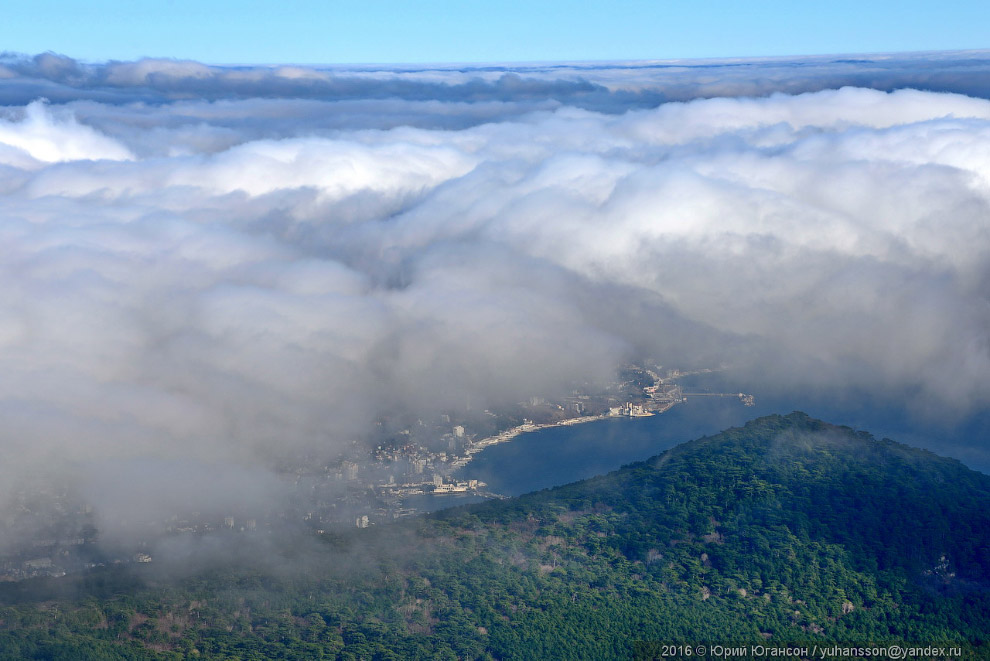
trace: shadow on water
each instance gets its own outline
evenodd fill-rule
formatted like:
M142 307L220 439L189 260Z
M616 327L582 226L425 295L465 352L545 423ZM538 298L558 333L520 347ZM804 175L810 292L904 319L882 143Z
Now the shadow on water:
M459 480L478 479L487 483L489 491L511 496L576 481L615 470L625 464L646 459L678 444L744 424L749 420L774 413L785 414L798 410L831 423L869 431L879 438L885 437L959 459L973 469L988 472L990 459L985 443L990 427L990 415L977 415L951 427L935 423L926 424L915 419L902 407L886 406L866 396L851 397L842 401L824 400L809 393L792 393L774 396L756 391L756 405L746 407L735 397L692 397L663 414L644 418L608 419L575 426L550 428L518 436L510 442L493 446L480 453L455 475ZM728 382L720 375L700 375L679 380L685 392L738 392L739 385ZM437 508L465 503L452 501Z
M737 398L697 398L676 406L665 414L644 418L609 419L567 427L556 427L521 435L510 442L491 447L478 454L475 459L456 474L458 479L478 479L487 483L490 491L511 496L579 480L614 470L625 464L647 458L686 441L730 427L740 425L758 414L753 407L743 407Z

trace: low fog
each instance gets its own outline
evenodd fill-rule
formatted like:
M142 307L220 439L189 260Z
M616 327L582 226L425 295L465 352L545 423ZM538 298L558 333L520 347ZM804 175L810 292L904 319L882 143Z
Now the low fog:
M734 379L757 392L807 392L837 401L862 393L919 421L952 429L990 410L990 108L986 53L850 60L762 61L479 69L395 69L217 68L189 62L153 61L91 65L52 55L0 58L0 326L0 511L13 511L26 485L71 489L92 506L105 540L176 511L238 513L277 508L292 500L279 468L312 457L324 459L364 441L381 416L425 417L468 406L478 410L569 392L576 384L605 384L623 362L651 358L669 367L732 365ZM975 464L990 465L983 437L952 446Z

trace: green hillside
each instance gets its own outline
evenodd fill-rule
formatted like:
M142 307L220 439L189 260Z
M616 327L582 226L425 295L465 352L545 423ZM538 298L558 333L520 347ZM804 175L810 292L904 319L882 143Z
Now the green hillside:
M965 644L964 658L987 658L990 623L990 479L950 459L795 414L763 418L600 477L510 500L456 509L405 523L321 537L317 552L300 555L300 571L262 570L257 563L233 563L181 579L164 579L149 568L109 568L83 576L1 586L0 658L19 659L338 659L580 659L649 658L663 643L776 645L801 642Z

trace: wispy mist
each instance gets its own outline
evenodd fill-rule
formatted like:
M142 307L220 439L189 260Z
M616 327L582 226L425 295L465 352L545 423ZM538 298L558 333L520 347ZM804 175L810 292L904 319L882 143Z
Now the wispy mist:
M252 509L287 498L270 472L286 457L327 456L362 439L384 414L432 415L467 403L479 410L608 380L621 362L649 356L670 365L733 363L740 375L767 388L868 391L931 415L964 418L990 406L990 105L985 54L845 61L827 60L494 69L381 70L220 68L187 62L149 61L87 65L59 56L5 57L0 68L0 220L0 427L2 507L26 476L70 473L108 528L138 512Z

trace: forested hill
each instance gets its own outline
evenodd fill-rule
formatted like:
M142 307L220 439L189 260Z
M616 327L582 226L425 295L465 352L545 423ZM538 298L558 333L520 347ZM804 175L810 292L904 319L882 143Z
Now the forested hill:
M934 454L795 414L762 418L736 429L681 445L659 456L600 477L510 500L452 510L401 524L322 537L317 550L296 572L262 570L252 563L213 569L179 579L162 577L150 568L114 570L0 589L0 655L4 658L192 658L253 659L371 658L592 659L629 658L658 649L635 641L678 643L893 642L966 644L965 658L986 658L990 616L990 478Z
M713 567L728 569L737 553L745 553L744 562L751 567L762 555L790 547L790 541L840 544L855 567L868 571L902 569L921 575L941 576L943 590L962 589L971 581L981 585L990 578L990 476L967 469L960 462L886 439L876 440L870 434L828 424L798 412L785 416L768 416L713 436L686 443L646 461L630 465L610 474L519 498L515 502L479 508L476 515L501 521L508 512L548 512L561 507L576 510L603 508L623 515L622 553L635 560L658 543L668 545L677 540L717 540L708 554ZM935 571L944 564L949 571Z

